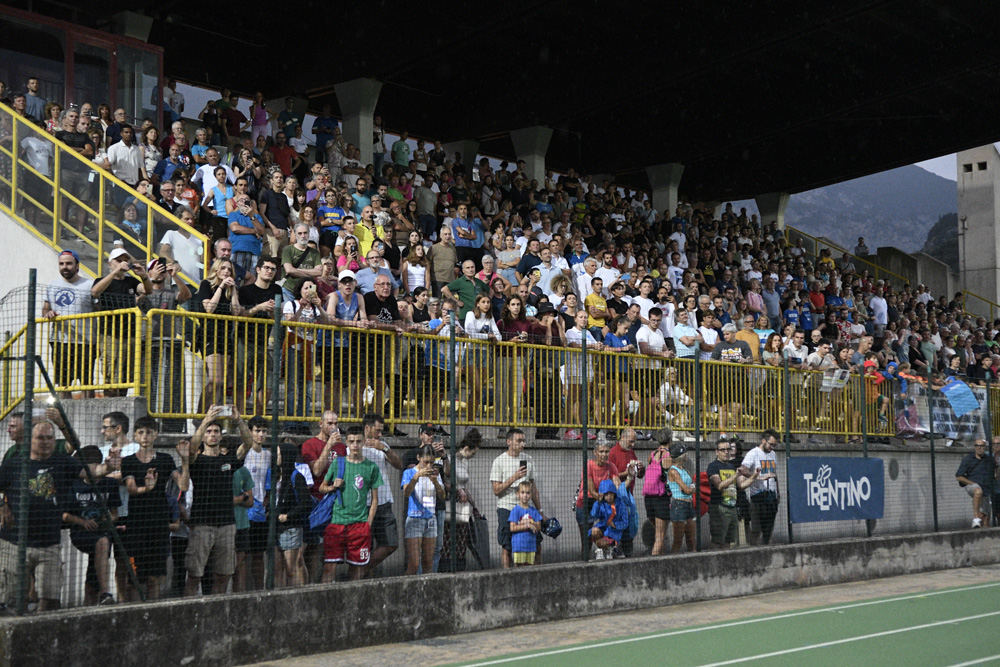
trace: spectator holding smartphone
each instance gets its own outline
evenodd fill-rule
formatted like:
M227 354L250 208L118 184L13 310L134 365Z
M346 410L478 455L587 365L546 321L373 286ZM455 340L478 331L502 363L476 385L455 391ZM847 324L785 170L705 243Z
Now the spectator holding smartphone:
M403 493L407 500L407 516L404 528L404 535L407 560L407 575L416 574L420 567L425 574L433 571L433 558L438 535L438 527L436 507L439 500L444 500L445 492L440 473L441 467L434 465L437 454L432 445L422 445L418 452L418 460L416 466L404 470L401 482Z

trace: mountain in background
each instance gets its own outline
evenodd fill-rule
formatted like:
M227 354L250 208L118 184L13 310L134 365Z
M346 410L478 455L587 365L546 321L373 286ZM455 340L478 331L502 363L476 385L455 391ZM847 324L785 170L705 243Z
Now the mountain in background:
M949 213L941 217L928 233L927 239L922 249L923 252L947 264L954 272L959 273L959 255L957 227L958 223L957 213Z
M949 213L956 236L957 187L955 182L941 177L914 165L892 170L790 196L785 218L786 223L814 236L825 237L851 250L862 235L873 252L879 246L892 246L907 252L916 252L924 248L932 228L943 225L939 235L943 241L945 230L942 221ZM957 264L957 246L954 264Z

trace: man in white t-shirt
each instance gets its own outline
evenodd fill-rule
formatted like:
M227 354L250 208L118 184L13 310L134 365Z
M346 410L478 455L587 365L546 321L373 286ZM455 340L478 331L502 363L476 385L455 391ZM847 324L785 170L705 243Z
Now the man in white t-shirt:
M78 379L82 385L92 385L92 374L96 353L89 320L70 320L55 329L54 340L50 341L53 360L53 381L60 386L70 386ZM94 281L79 275L79 255L73 250L64 250L58 257L60 277L47 284L42 313L43 317L50 319L60 316L79 315L92 312L93 302L91 291ZM61 398L71 398L72 391L59 392ZM93 398L93 391L87 391L84 397Z
M530 482L532 486L531 494L532 504L543 517L547 518L540 505L539 492L535 479L535 467L531 456L524 453L525 435L520 429L512 428L506 434L507 451L499 455L493 462L489 478L491 483L493 492L497 499L498 540L502 550L502 566L506 569L513 567L512 550L512 538L509 526L509 518L511 511L517 503L517 488L522 480ZM535 564L539 563L540 554L536 554Z
M610 297L610 286L616 282L621 275L621 271L614 267L612 264L614 258L612 252L608 251L602 251L598 253L600 261L600 265L595 274L595 277L600 277L603 281L603 297Z
M661 322L663 314L660 308L654 306L648 310L646 322L636 333L636 340L639 353L648 357L648 359L638 361L638 370L640 375L646 376L638 385L648 387L648 395L640 397L642 406L645 412L645 421L650 424L655 423L655 417L659 412L659 388L662 380L661 375L662 359L673 358L674 352L668 346L661 330Z
M769 544L773 530L780 500L780 493L774 449L780 438L774 430L768 429L762 433L760 445L747 452L738 470L739 474L748 477L753 476L755 472L759 473L748 489L751 514L751 525L750 540L751 544Z
M201 278L203 270L202 257L204 253L204 244L199 240L192 236L190 232L183 228L167 230L160 241L159 254L165 257L171 258L179 264L182 272L191 279Z
M671 253L670 260L671 264L668 269L667 273L667 277L674 290L682 289L683 285L683 279L684 269L681 265L681 254L677 252Z
M874 330L874 334L875 338L883 338L885 330L888 323L888 306L883 294L883 287L876 287L874 293L869 302L869 306L873 312Z
M638 305L640 309L640 319L644 324L648 322L648 313L656 304L650 297L653 287L653 281L650 277L642 280L639 286L639 295L632 298L632 305Z
M719 341L719 334L715 327L717 321L714 312L707 310L698 309L697 314L697 319L699 324L698 333L703 337L699 347L699 361L710 361L715 348Z
M366 572L370 572L376 566L397 550L399 544L398 529L393 506L393 493L378 494L379 503L372 526L372 540L373 548L369 563L366 567ZM403 467L401 459L382 438L384 419L380 414L368 413L363 419L365 441L362 451L364 458L375 463L387 488L392 488L389 479L390 466L401 471ZM370 494L367 504L371 504Z

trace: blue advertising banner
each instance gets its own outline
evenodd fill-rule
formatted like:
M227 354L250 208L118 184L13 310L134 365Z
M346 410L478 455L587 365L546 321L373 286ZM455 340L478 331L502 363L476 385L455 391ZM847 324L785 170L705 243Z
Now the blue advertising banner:
M792 523L801 523L822 521L879 519L883 517L884 503L884 468L882 459L874 458L823 457L794 457L789 459L788 476L789 511Z

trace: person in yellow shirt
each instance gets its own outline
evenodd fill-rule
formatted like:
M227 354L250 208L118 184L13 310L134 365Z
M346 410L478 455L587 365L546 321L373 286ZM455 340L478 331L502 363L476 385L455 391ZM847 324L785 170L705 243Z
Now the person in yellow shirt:
M594 277L591 281L593 292L585 298L584 304L588 315L588 321L587 326L596 340L603 341L605 336L609 331L607 324L607 319L608 313L606 300L603 296L603 279L599 277Z
M755 330L755 321L753 315L745 315L742 320L742 326L739 331L735 334L736 339L746 342L750 348L753 356L753 363L760 364L760 338Z
M386 241L388 235L383 227L376 225L373 216L373 208L370 206L365 206L362 210L360 223L356 225L354 234L358 238L359 246L362 254L366 256L376 238Z

